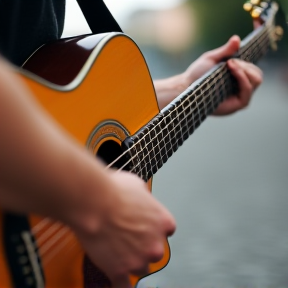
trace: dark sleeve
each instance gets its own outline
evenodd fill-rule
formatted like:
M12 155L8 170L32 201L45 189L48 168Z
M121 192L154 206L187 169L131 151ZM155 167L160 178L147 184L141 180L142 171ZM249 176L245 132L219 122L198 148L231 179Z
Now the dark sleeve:
M59 39L63 31L65 11L65 0L0 0L0 53L6 58L13 63L20 66L35 50L45 43Z

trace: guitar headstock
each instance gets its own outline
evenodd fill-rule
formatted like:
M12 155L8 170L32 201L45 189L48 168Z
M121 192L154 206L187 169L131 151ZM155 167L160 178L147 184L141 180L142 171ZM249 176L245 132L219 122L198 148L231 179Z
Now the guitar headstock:
M277 50L277 42L282 39L287 28L285 18L283 22L284 14L277 2L270 0L248 0L243 6L244 10L250 13L253 19L258 21L267 27L269 34L271 46L272 50ZM279 18L283 18L280 21Z

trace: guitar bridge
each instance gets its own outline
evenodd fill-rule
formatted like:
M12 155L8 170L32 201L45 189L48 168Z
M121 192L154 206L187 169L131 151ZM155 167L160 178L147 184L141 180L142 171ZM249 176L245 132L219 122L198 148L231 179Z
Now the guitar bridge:
M5 254L14 288L44 288L45 284L44 275L38 252L35 239L31 233L29 223L27 218L28 217L5 213L3 219L3 242Z

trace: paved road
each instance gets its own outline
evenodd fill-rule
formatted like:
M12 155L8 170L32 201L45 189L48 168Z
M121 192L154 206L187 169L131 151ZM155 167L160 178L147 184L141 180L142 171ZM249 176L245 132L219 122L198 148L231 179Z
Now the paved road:
M246 287L277 288L288 287L288 133L287 129L288 119L288 87L281 82L280 69L268 63L262 63L265 73L265 80L263 85L257 92L249 108L243 112L227 118L209 118L158 173L154 179L154 195L170 209L176 217L178 225L177 232L170 241L172 252L172 259L166 268L147 279L143 287L164 288L238 288Z

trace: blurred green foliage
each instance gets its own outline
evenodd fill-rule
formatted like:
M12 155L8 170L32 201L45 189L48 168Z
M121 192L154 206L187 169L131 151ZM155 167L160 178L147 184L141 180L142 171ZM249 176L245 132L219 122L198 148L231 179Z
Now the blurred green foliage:
M197 20L199 27L198 41L208 49L211 49L219 46L225 43L229 37L236 34L243 38L253 29L252 22L250 15L242 9L243 4L243 0L189 0L192 8L196 10Z
M206 49L212 49L224 44L232 35L236 34L243 38L253 30L253 23L250 14L243 10L243 5L246 0L188 0L188 2L196 13L197 17L197 21L199 24L198 42ZM283 8L287 17L286 22L288 19L288 0L280 0L279 2Z

